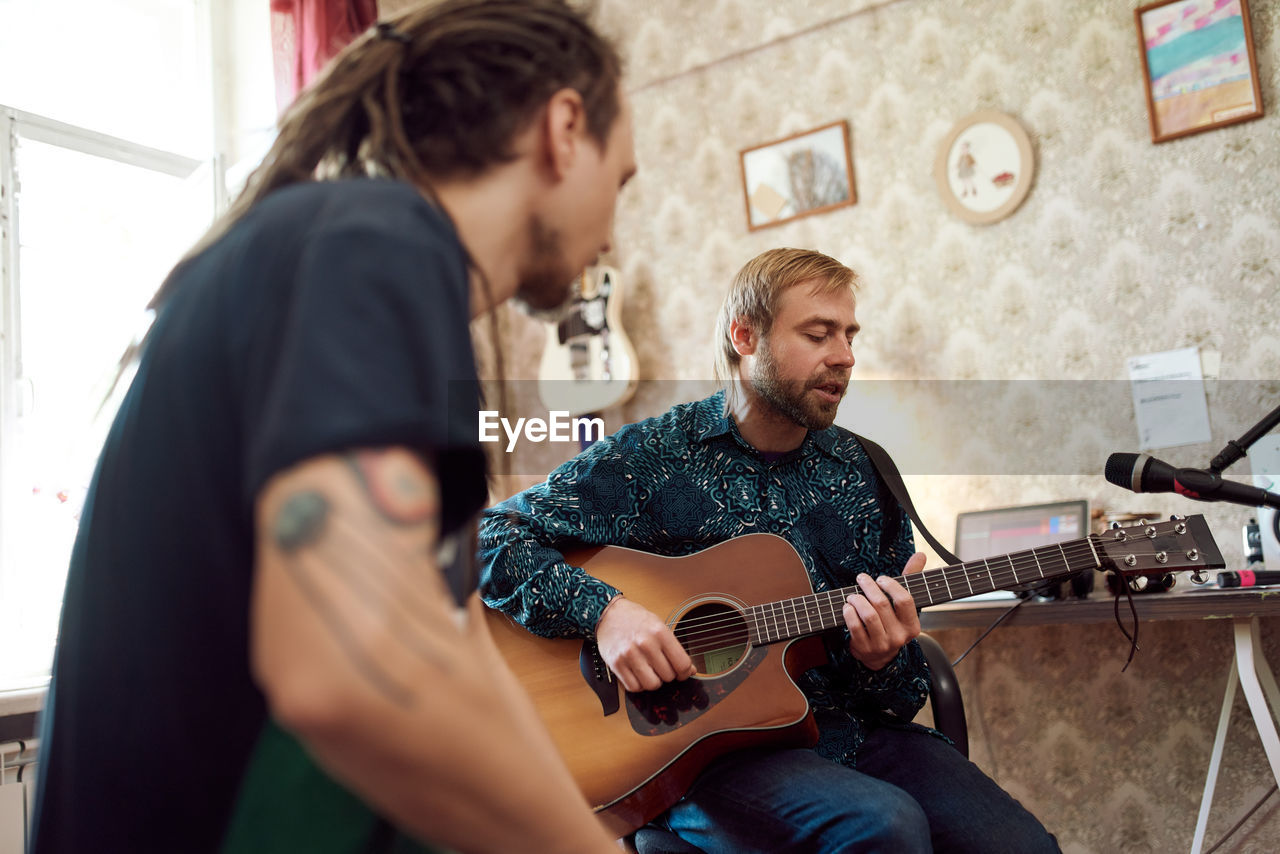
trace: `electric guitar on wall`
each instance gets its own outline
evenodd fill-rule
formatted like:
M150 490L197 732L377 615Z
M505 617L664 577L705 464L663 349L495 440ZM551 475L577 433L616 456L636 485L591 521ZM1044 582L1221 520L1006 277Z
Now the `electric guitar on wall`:
M559 320L549 326L539 374L539 395L549 411L566 411L572 416L591 414L625 402L633 395L637 384L635 351L621 324L621 282L615 269L603 266L587 269L577 281L574 297Z
M854 587L814 593L801 558L785 539L771 534L747 534L685 557L664 557L613 546L567 554L568 562L607 582L666 620L698 668L695 677L648 692L623 691L591 641L538 638L497 611L485 613L493 638L536 706L583 793L606 826L619 836L632 832L674 804L708 762L726 752L763 744L809 746L818 734L809 706L792 677L827 661L820 633L843 626L842 606ZM1068 577L1088 569L1126 574L1221 568L1226 565L1202 515L1115 529L1080 539L913 574L901 579L919 608L983 593ZM768 567L766 572L744 572L743 567Z

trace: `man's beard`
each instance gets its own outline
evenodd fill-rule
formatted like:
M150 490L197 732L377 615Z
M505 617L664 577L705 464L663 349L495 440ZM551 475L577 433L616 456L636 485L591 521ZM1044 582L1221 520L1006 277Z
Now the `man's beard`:
M762 341L755 368L750 379L752 386L758 395L776 411L798 425L810 430L822 430L832 426L840 401L828 402L815 399L808 391L815 386L837 383L843 389L847 383L847 375L823 375L809 381L785 380L779 375L778 367L767 341Z
M570 298L572 282L581 271L569 267L564 258L560 233L548 227L536 216L530 223L531 258L520 268L517 289L513 299L524 312L533 316L555 316Z

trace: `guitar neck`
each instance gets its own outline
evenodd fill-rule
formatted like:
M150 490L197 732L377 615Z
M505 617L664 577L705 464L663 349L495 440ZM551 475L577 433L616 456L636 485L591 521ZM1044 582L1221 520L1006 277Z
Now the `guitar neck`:
M1103 565L1093 536L980 560L924 571L899 578L919 608L980 594L1069 577L1081 571L1099 568ZM747 609L752 644L765 644L804 636L845 625L842 613L847 596L861 591L856 585L843 588L754 606Z

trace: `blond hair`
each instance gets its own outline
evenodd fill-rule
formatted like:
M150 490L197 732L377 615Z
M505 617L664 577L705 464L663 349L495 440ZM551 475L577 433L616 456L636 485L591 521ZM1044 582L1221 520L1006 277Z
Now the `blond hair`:
M817 251L789 248L779 248L766 251L747 262L735 276L719 312L715 329L714 369L717 380L732 391L741 359L734 346L729 329L734 320L747 323L761 335L768 334L775 316L780 296L786 289L804 283L816 283L820 293L831 293L847 289L856 290L859 280L855 271L834 259Z

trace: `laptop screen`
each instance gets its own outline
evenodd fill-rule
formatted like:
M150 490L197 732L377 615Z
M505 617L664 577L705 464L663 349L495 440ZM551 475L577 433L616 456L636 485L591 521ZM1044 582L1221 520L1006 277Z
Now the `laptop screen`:
M1036 505L1017 506L961 513L957 515L955 547L956 556L965 562L1006 554L1053 543L1083 538L1089 534L1088 502L1083 499Z

